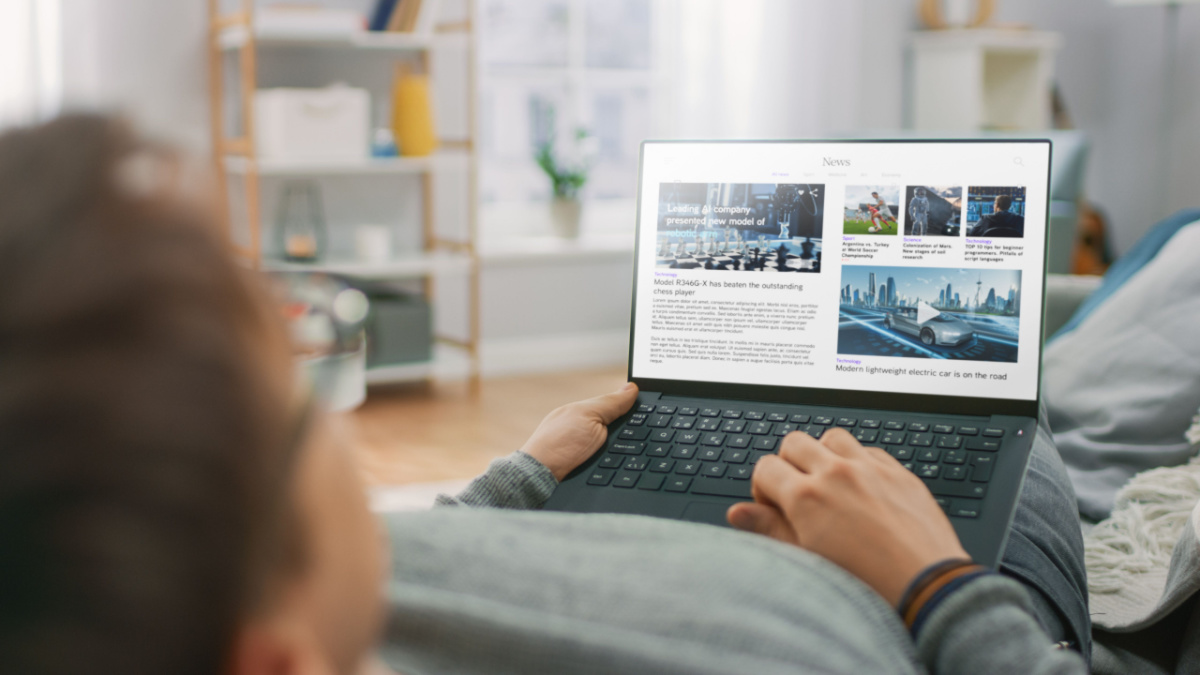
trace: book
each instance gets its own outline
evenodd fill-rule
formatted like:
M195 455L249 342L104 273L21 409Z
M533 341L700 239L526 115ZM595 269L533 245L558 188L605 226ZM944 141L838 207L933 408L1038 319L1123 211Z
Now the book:
M399 0L378 0L369 25L369 30L374 31L384 31L388 29L388 25L391 17L394 12Z

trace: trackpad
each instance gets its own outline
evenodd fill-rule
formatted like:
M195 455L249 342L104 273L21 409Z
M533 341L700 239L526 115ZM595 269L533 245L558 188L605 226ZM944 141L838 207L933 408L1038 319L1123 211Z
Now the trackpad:
M727 526L726 512L734 502L724 503L702 502L690 502L681 517L684 520Z

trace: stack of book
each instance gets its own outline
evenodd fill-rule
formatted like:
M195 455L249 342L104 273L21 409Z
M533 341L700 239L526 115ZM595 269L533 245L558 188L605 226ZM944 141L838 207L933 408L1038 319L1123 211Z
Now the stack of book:
M381 31L417 33L433 33L439 0L378 0L369 25L370 31Z

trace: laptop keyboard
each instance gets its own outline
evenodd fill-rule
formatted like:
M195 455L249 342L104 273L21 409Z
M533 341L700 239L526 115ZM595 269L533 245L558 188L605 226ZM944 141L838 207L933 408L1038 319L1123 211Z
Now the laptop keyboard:
M754 464L765 455L777 453L782 437L797 429L817 438L833 427L844 427L863 444L883 448L909 470L920 476L948 515L961 518L978 518L1005 430L981 425L890 419L886 416L839 417L743 408L687 407L668 404L641 403L610 439L598 462L590 467L586 483L597 488L639 490L751 499L751 481Z

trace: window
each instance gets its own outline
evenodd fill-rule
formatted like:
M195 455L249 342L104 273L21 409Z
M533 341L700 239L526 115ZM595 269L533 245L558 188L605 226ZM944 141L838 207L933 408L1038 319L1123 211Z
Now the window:
M592 169L583 194L589 200L631 199L635 196L638 147L643 139L662 135L662 101L669 82L659 52L661 28L669 0L479 0L480 55L480 189L482 202L531 202L550 198L551 185L532 158L538 144L552 138L561 154L571 158L586 154ZM583 129L591 136L589 142L577 148L576 131Z
M0 4L0 64L5 64L0 69L0 127L28 123L51 116L57 112L61 90L59 0L2 0Z

